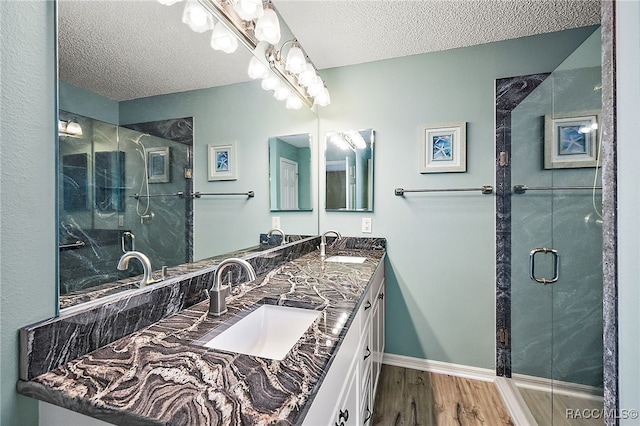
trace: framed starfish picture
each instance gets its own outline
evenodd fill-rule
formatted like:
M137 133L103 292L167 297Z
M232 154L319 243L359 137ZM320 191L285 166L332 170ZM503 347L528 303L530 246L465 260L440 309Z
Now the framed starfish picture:
M228 143L216 145L212 144L208 145L208 181L225 180L237 180L236 153L236 142L230 142Z
M598 126L600 119L600 111L584 111L576 113L545 115L545 132L544 169L597 167L598 163Z
M466 122L457 122L453 123L446 123L422 127L420 141L421 150L420 163L420 173L462 172L466 172Z

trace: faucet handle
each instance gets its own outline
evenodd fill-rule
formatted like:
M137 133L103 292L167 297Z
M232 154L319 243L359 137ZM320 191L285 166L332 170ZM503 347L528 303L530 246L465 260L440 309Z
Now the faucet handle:
M220 316L227 312L226 302L226 298L231 294L231 286L227 285L226 286L222 286L217 290L208 290L210 300L209 301L209 313L215 316Z

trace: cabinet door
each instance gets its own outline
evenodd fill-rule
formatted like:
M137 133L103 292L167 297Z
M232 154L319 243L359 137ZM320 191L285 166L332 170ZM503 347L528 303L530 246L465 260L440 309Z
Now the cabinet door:
M380 371L382 364L382 358L384 353L385 339L385 284L384 281L376 297L376 302L372 316L371 328L372 340L372 387L375 392Z
M373 414L374 396L373 384L372 380L374 373L373 369L370 369L362 379L365 385L362 388L362 394L360 404L360 413L361 425L368 426Z
M358 380L357 368L353 368L348 378L347 386L343 395L338 404L337 409L334 415L334 421L336 426L355 426L360 425L358 407Z

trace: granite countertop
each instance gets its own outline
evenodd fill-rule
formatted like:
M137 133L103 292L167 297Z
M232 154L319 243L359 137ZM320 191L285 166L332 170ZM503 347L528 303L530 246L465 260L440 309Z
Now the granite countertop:
M154 324L27 381L20 381L17 386L20 393L113 423L125 425L224 425L301 424L312 400L332 360L332 356L344 337L367 286L384 256L384 250L351 250L327 251L328 256L334 254L363 256L368 259L361 264L321 262L317 250L285 263L247 283L236 286L227 301L228 313L220 317L207 316L208 301L198 303ZM293 305L300 302L312 305L323 312L282 361L210 349L193 343L225 322L261 303Z
M140 274L137 276L129 277L116 281L61 295L59 299L59 305L60 309L72 307L82 303L90 302L104 297L124 291L138 288L138 283L141 278ZM194 262L171 266L167 268L167 278L183 275L208 267L215 266L223 260L230 257L242 257L274 247L266 243L261 244L206 258ZM159 278L161 274L161 270L157 270L153 272L154 278Z

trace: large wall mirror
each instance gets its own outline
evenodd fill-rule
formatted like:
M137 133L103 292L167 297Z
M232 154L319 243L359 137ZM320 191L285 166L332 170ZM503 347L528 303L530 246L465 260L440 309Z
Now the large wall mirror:
M136 249L148 255L157 277L161 268L204 259L259 244L259 236L270 229L272 210L293 210L282 217L282 228L289 234L318 234L318 210L312 211L317 191L312 185L312 171L317 172L317 155L311 152L311 140L317 140L318 122L314 112L305 108L293 112L260 88L260 81L250 81L246 73L251 53L241 47L231 55L210 49L211 33L194 33L181 20L184 2L167 7L156 1L92 1L58 0L59 116L60 120L58 209L59 219L59 305L61 309L135 286L113 284L141 273L139 262L131 261L129 271L117 271L117 262L124 250ZM297 194L271 205L269 151L265 146L272 135L288 135L276 139L295 147L287 150L278 142L283 164L297 162ZM235 181L215 182L207 180L207 144L236 140L239 175ZM190 197L191 192L255 192L255 197ZM292 36L282 19L283 42ZM251 109L251 126L247 126L245 112ZM80 126L83 134L73 134Z
M374 153L374 133L372 129L328 132L326 136L325 163L326 195L325 204L326 210L341 211L373 211Z
M312 149L311 142L311 133L273 137L269 138L270 199L271 211L311 211L312 207L311 168Z

